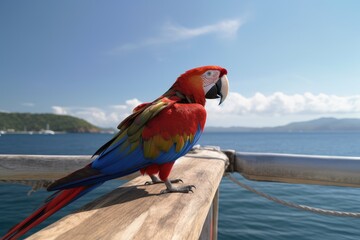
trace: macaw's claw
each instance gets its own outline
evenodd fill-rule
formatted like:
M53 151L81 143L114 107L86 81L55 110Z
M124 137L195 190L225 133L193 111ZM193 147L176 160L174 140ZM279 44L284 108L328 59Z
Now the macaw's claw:
M181 179L171 179L170 182L173 183L179 183L179 182L183 183L183 180Z
M146 180L145 185L151 185L155 184L164 183L164 181L162 181L157 177L153 175L149 176L151 177L151 181L147 181ZM173 179L171 180L167 180L171 182L169 183L179 183L179 182L183 183L182 179Z
M147 181L143 184L146 185L151 185L156 184L152 181Z
M171 186L171 188L167 188L167 189L161 191L160 194L171 193L177 192L180 193L186 193L193 192L193 188L197 189L196 188L194 185L186 185L188 186L176 187Z
M157 182L151 181L147 181L146 180L145 185L151 185L160 183L164 183L161 181Z

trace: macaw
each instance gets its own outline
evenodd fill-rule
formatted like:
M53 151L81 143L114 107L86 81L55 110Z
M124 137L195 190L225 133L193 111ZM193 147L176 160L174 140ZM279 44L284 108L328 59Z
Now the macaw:
M98 149L93 156L97 156L90 164L52 183L46 190L57 191L45 201L44 205L27 218L13 227L2 239L17 239L28 231L65 206L97 187L108 180L121 177L139 171L150 176L151 180L144 184L165 183L166 188L161 193L179 192L184 193L192 192L194 185L178 186L172 184L182 182L180 178L172 180L168 178L174 163L178 158L186 154L197 142L204 128L206 117L205 104L206 98L211 99L220 98L220 104L224 101L228 93L228 87L227 70L218 66L204 66L189 70L179 76L173 85L161 96L152 102L141 104L134 109L132 114L123 120L118 126L119 132L113 138Z

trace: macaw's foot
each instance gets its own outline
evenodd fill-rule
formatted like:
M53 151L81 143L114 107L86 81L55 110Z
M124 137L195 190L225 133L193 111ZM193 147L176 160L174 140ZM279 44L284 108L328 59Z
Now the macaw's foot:
M161 191L160 194L171 193L176 193L174 192L182 193L186 193L193 192L192 188L197 188L193 185L186 185L188 186L176 187L168 188Z
M155 184L164 183L164 181L161 181L158 177L154 175L150 175L151 181L149 181L145 182L145 185L151 185ZM172 183L176 183L183 182L182 179L171 179L173 180L168 180Z
M167 189L161 191L160 194L171 193L177 192L182 193L186 193L193 192L192 188L197 188L193 185L189 185L185 186L177 187L172 186L171 181L166 179L165 184L167 188Z

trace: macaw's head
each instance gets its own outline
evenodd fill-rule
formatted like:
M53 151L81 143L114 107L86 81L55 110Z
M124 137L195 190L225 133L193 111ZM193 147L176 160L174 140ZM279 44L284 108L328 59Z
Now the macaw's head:
M224 101L227 96L229 83L226 75L227 71L226 69L218 66L204 66L189 70L182 74L178 78L170 90L175 91L176 95L185 99L189 102L199 103L200 104L205 105L205 98L211 99L220 98L220 104Z

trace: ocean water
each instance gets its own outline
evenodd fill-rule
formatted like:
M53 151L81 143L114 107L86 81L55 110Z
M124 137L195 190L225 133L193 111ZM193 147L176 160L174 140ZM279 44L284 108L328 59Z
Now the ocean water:
M285 207L269 201L239 187L226 178L223 178L220 188L219 226L219 239L290 239L294 240L311 239L325 239L329 240L348 239L360 239L360 219L341 217L324 216ZM214 145L219 146L223 149L234 149L238 151L327 155L350 156L360 156L360 133L204 133L199 142L202 145ZM291 184L247 181L239 175L235 174L238 179L257 189L284 200L321 208L345 211L360 212L360 189L345 187L335 187L311 185L297 185ZM107 134L61 134L57 135L0 135L0 154L91 154L100 146L112 136ZM45 191L39 191L29 196L25 195L30 187L16 185L0 184L0 236L4 234L8 229L27 216L38 207L49 194ZM27 236L66 215L99 196L119 186L119 180L109 182L66 207L30 232Z

